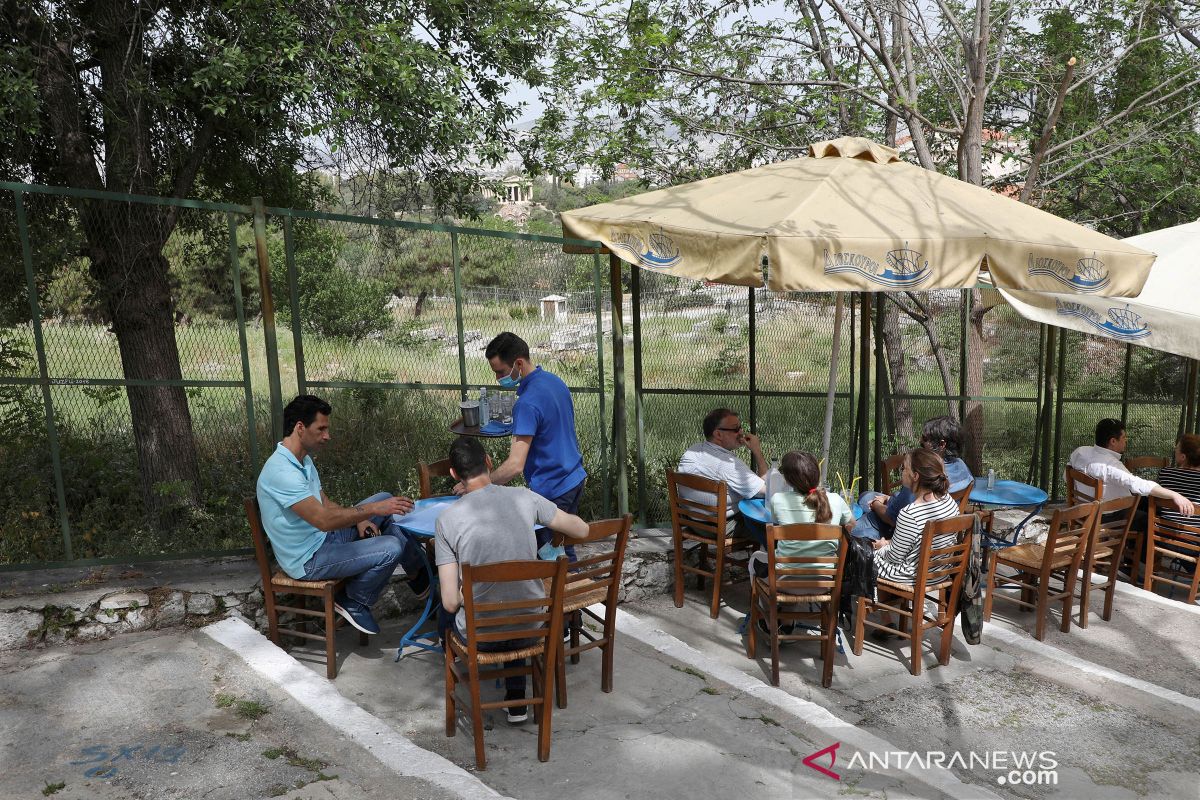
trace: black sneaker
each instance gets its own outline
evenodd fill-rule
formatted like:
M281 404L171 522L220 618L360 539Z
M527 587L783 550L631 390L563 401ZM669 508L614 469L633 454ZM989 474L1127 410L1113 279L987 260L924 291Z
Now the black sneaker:
M507 722L512 725L519 725L528 720L528 706L510 706L505 709ZM524 699L524 693L508 692L505 697L506 701L513 700Z
M427 569L422 569L416 576L409 580L409 585L417 600L424 600L428 597L430 590L430 573Z

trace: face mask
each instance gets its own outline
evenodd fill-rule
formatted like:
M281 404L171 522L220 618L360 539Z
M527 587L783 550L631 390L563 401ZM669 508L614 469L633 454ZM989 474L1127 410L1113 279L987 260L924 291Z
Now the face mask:
M519 383L519 380L512 377L512 372L519 372L519 371L515 364L510 374L497 380L498 385L502 388L511 389L518 387Z

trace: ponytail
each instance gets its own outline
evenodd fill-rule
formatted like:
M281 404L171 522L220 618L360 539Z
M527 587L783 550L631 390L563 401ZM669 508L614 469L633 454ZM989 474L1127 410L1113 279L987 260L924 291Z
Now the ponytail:
M917 474L917 493L930 492L939 497L946 495L949 488L949 479L945 472L945 466L941 456L934 451L924 448L918 448L911 451L908 455L911 469Z
M791 487L798 493L803 495L805 505L814 510L817 523L829 523L832 519L832 513L826 491L820 485L820 469L815 457L808 452L792 451L784 455L780 464L779 471Z

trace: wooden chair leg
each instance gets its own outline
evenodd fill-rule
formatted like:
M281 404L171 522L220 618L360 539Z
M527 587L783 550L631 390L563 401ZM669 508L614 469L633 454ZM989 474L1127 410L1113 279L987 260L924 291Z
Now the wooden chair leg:
M858 596L855 611L855 623L854 632L853 653L857 656L862 655L864 632L864 620L866 613L866 596Z
M1064 594L1062 610L1062 617L1060 628L1061 632L1070 632L1071 616L1074 599L1075 577L1071 575L1064 576ZM1086 588L1081 590L1081 594L1086 596Z
M826 616L823 627L826 638L822 643L823 657L822 687L829 688L831 684L835 655L835 646L837 634L837 614L836 599L827 603L823 604L823 612Z
M920 676L923 665L922 648L922 623L923 605L919 600L914 598L910 605L912 614L910 641L910 671L913 676Z
M778 605L772 597L770 601L768 621L767 625L771 648L771 683L774 687L779 685L779 654Z
M708 543L704 542L699 542L698 565L701 570L709 571ZM705 575L701 574L697 576L697 589L703 592L705 585Z
M1083 572L1078 626L1083 629L1088 628L1088 621L1091 587L1092 583L1091 579L1095 571L1095 563L1085 565ZM1069 626L1063 628L1064 631L1069 630Z
M551 690L554 679L554 672L548 669L549 665L544 665L547 667L544 671L546 685L543 688L541 706L542 712L538 721L538 757L540 761L545 762L549 760L552 728L552 715ZM539 659L535 658L531 660L536 663Z
M480 680L478 663L468 663L468 672L469 690L470 696L472 729L474 741L475 756L477 769L481 771L486 769L486 756L484 738L483 713L481 707Z
M1048 589L1049 579L1039 580L1035 610L1036 619L1035 626L1035 638L1039 641L1044 641L1046 616L1048 612Z
M334 610L333 591L331 587L327 587L323 596L325 619L325 630L324 635L325 639L327 666L327 677L330 681L336 678L337 671L336 648L336 618Z
M677 608L682 608L684 599L684 582L682 538L677 531L673 535L675 555L674 570L675 583L674 584L674 603Z
M984 589L985 593L984 598L983 619L990 622L992 614L992 607L994 594L997 590L996 573L998 558L994 556L989 559L989 564Z
M573 650L579 647L580 639L580 633L583 623L581 611L577 610L571 613L569 625L570 633L570 645ZM580 660L580 655L577 651L570 656L572 664L578 664Z
M277 646L281 646L278 624L278 614L275 602L275 590L269 586L265 586L263 592L265 609L268 626L268 638Z
M456 709L454 695L456 685L455 672L453 668L454 655L451 647L447 646L444 649L445 693L445 733L447 737L454 737L456 733Z
M724 542L719 542L716 549L712 596L711 601L710 616L714 619L718 618L722 585L725 563L725 546Z
M1153 577L1157 564L1157 555L1150 537L1146 536L1146 556L1143 565L1143 583L1142 588L1147 591L1153 591Z
M1109 568L1109 574L1107 577L1108 584L1105 588L1105 599L1102 614L1103 621L1111 621L1117 578L1116 572L1118 567L1118 562L1115 557Z
M557 651L556 662L556 692L558 707L565 709L567 705L566 671L564 649L560 647ZM573 656L573 661L578 659Z
M606 615L604 628L605 644L601 645L602 659L602 692L610 694L613 690L614 654L615 646L615 608L606 608Z

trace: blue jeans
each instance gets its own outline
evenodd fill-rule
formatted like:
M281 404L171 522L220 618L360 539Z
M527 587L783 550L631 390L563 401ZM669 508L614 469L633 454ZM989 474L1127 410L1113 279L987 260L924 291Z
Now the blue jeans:
M872 540L878 540L885 534L890 538L892 528L882 521L870 508L870 504L873 499L884 495L878 492L867 491L860 496L858 504L864 513L856 522L851 532L851 536Z
M304 566L305 580L326 580L340 578L348 578L343 592L352 600L372 606L386 587L397 563L402 564L407 574L414 577L424 566L418 544L405 535L397 523L397 516L387 516L374 516L369 519L381 532L378 536L359 539L357 527L351 526L326 533L325 540ZM374 502L392 497L389 493L383 492L368 497L356 505Z
M555 498L548 498L555 506L566 513L577 514L586 481L586 478L575 487ZM546 528L536 531L537 546L540 548L552 540L554 532ZM570 544L566 544L564 549L570 563L575 563L577 559L574 546Z

